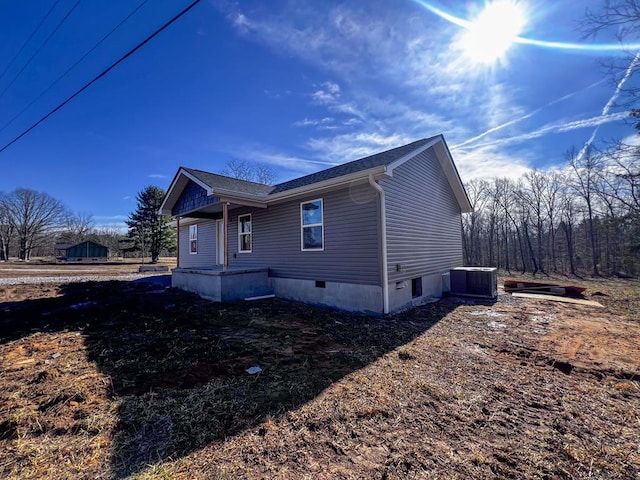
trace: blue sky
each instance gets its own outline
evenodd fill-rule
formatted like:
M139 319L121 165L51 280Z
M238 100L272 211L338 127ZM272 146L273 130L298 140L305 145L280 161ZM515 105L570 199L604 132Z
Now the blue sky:
M547 169L561 164L569 147L581 148L594 134L595 142L633 134L621 107L608 106L617 89L598 62L604 57L621 53L561 48L544 42L570 42L591 46L616 40L606 33L587 40L577 28L587 8L599 8L602 1L561 2L546 0L517 2L525 21L520 37L544 43L517 41L494 63L481 63L462 46L466 28L483 11L484 2L381 0L340 2L305 0L241 1L205 0L135 54L26 136L0 154L0 192L22 187L44 191L64 202L72 210L93 213L96 224L120 224L135 207L135 194L150 183L166 188L179 165L219 172L232 157L271 164L282 181L443 132L464 181L476 177L515 176L530 168ZM47 43L18 76L24 65L78 0L61 0L15 61L9 63L55 1L27 0L0 4L0 72L7 71L0 79L0 144L7 143L187 5L190 1L149 0L102 44L10 124L6 125L141 2L118 0L82 0ZM627 84L639 81L631 75Z

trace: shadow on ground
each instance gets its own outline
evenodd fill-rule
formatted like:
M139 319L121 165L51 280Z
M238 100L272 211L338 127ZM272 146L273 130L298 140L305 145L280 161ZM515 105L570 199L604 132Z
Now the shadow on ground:
M329 385L425 332L457 306L454 302L438 302L413 310L410 314L378 318L343 313L275 299L214 305L188 293L166 288L158 278L155 282L110 282L69 284L61 288L59 297L0 304L0 343L18 339L35 332L77 331L84 340L87 358L112 380L109 395L119 400L118 423L113 433L111 452L111 474L118 479L134 473L148 465L179 457L212 442L220 442L298 407L314 398ZM252 375L245 370L255 365L262 371Z

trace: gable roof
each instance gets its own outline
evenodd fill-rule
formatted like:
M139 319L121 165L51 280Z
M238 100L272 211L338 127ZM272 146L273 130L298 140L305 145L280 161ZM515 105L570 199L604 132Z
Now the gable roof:
M324 181L376 167L389 165L428 143L437 137L433 137L413 142L409 144L340 165L314 173L276 185L270 193L274 194Z
M272 186L233 178L195 169L180 167L169 188L160 210L161 214L171 214L171 206L176 202L179 194L189 180L193 181L206 190L208 195L218 195L257 201L266 207L266 201L272 201L318 188L318 189L365 177L369 174L393 176L392 170L430 147L435 147L436 156L463 212L472 212L472 207L443 136L442 134L415 141L411 143L317 172Z
M243 180L190 168L182 167L184 171L188 172L203 183L214 189L219 189L255 195L265 195L271 192L275 187L259 183Z

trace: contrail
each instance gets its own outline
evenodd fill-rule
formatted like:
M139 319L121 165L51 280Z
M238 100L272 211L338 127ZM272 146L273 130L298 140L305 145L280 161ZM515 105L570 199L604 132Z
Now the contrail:
M476 141L490 134L529 118L535 115L544 109L548 107L568 99L582 92L601 84L605 80L600 80L593 83L584 88L555 99L540 107L518 118L506 122L500 125L491 128L461 143L450 147L453 149L459 148Z
M552 133L560 133L583 128L598 126L602 124L620 120L628 116L628 112L620 112L602 116L597 116L586 119L574 121L563 124L548 124L536 130L516 136L509 137L473 146L475 148L482 148L492 146L497 146L521 142Z
M640 64L640 51L638 51L626 70L624 75L618 83L614 92L605 105L602 110L602 116L607 116L619 96L624 85L630 77L635 69ZM592 145L601 125L597 125L589 138L578 153L576 159L578 162L582 160L587 151Z

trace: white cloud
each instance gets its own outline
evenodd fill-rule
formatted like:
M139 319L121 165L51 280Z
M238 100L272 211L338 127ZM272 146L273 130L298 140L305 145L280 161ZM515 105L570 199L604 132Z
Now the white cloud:
M488 179L496 177L506 177L516 179L531 169L529 166L532 160L521 154L507 154L500 150L489 147L481 147L466 151L453 151L452 154L460 175L464 182L468 181L475 178L481 178Z
M601 81L554 99L537 108L524 107L520 89L497 80L498 76L467 61L454 48L443 48L443 39L449 38L453 44L460 27L447 24L434 26L434 18L414 10L410 2L403 8L386 8L386 2L375 2L368 8L356 2L337 5L298 0L275 9L270 6L253 7L250 13L240 11L237 3L226 3L230 21L240 34L283 55L291 55L317 67L333 80L313 84L307 95L313 107L325 108L325 118L334 118L334 122L322 123L322 119L308 118L294 122L292 127L313 127L311 138L298 147L307 147L311 158L336 163L341 163L443 132L450 144L461 173L466 177L519 176L538 160L527 149L513 155L513 147L530 140L618 121L627 114L603 111L603 115L580 119L570 118L535 124L531 119L546 108L551 115L567 110L549 108L601 83ZM303 160L305 168L319 168L321 164ZM282 155L284 164L291 165L288 155ZM337 125L348 127L336 132Z
M329 125L335 121L335 119L331 117L325 117L321 119L310 119L305 117L303 120L294 122L292 126L296 127L325 126Z
M148 174L148 178L159 179L163 179L168 178L168 176L163 174L152 173L154 174Z
M277 151L270 147L266 147L262 145L249 145L240 148L236 145L228 149L221 149L218 144L218 151L232 153L234 156L254 162L262 163L286 170L294 176L311 173L326 168L337 165L336 163L328 160L318 159L314 157L306 158Z
M241 13L237 13L231 17L232 23L235 28L244 33L248 32L251 28L251 25L248 19L245 15Z
M315 154L332 162L338 164L344 163L353 160L409 143L417 139L408 137L402 134L396 134L385 135L378 133L363 133L358 133L337 135L332 137L318 138L314 138L310 139L307 145Z
M129 216L118 214L114 215L101 215L93 216L93 219L98 222L109 221L115 221L126 220Z

